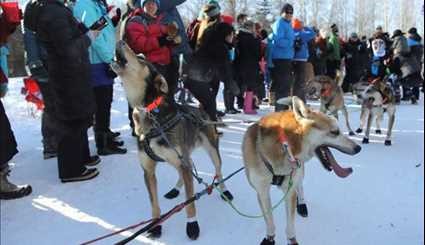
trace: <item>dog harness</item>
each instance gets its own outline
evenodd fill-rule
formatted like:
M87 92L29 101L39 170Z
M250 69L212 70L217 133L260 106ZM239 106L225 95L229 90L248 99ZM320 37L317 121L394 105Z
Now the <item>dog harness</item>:
M163 101L163 97L161 96L156 99L150 104L144 108L144 110L154 122L152 127L149 132L145 135L143 140L138 143L140 149L144 149L145 153L153 160L157 162L165 162L165 160L158 156L153 150L150 145L151 140L158 137L164 138L164 134L175 127L183 118L187 120L197 126L202 127L204 126L204 122L199 118L195 115L186 110L182 107L178 105L175 115L168 117L161 121L165 122L163 123L158 121L157 117L159 112L159 107Z
M294 157L292 151L289 146L287 137L283 130L279 130L279 141L282 145L284 150L288 155L288 159L294 169L298 167L300 167L300 161ZM286 175L276 175L271 164L266 158L263 154L264 153L260 152L260 157L261 159L264 163L266 167L270 172L273 176L272 183L272 185L278 186L282 185L286 177Z

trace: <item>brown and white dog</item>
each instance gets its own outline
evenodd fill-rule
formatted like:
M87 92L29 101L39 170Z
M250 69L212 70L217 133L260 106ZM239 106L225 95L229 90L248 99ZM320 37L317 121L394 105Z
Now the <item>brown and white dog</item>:
M392 146L392 139L391 141L392 134L392 130L395 122L396 104L396 99L392 88L390 84L386 82L386 79L375 79L365 90L359 97L360 101L362 101L362 109L360 119L360 126L356 132L358 133L362 133L365 125L366 125L366 129L365 136L363 140L363 144L369 144L370 134L372 123L375 118L376 120L376 134L382 134L381 125L383 118L384 112L387 112L389 116L388 129L386 138L385 143L386 146Z
M161 213L159 204L157 182L155 171L158 161L167 161L178 170L180 178L175 187L167 196L173 198L179 194L178 189L184 184L187 199L193 198L194 190L192 170L193 162L191 154L196 148L201 147L205 149L213 162L218 179L222 179L221 167L222 162L219 150L219 138L215 126L202 123L209 120L207 113L193 107L177 105L171 96L167 96L168 90L167 83L162 75L160 75L150 63L139 57L132 51L124 41L118 41L116 51L116 61L111 65L113 69L121 79L129 102L134 109L133 117L136 133L139 137L139 158L144 171L144 178L151 202L153 219L160 218ZM200 231L196 216L196 211L194 202L186 207L188 221L186 231L189 238L193 240L198 238ZM150 231L151 236L158 237L163 233L160 225ZM220 187L228 200L234 199L223 183Z
M350 155L355 155L361 151L361 147L342 133L339 128L336 119L319 112L314 111L308 108L303 101L296 97L292 97L292 110L288 111L273 113L264 117L257 123L248 128L243 140L243 154L247 177L250 184L257 192L259 202L267 227L267 236L260 245L274 245L275 227L273 219L270 195L270 188L273 184L278 185L281 190L285 192L289 189L286 198L287 223L286 234L290 245L297 244L295 229L296 187L302 182L304 171L303 164L315 156L317 156L327 171L334 171L337 176L344 178L352 173L352 168L342 168L334 158L329 148L333 148ZM302 167L295 167L288 152L299 161ZM282 139L287 139L288 149L282 145ZM293 185L289 186L291 181Z
M355 135L350 125L349 121L348 112L346 106L345 107L344 93L341 86L337 80L341 80L339 79L335 80L328 76L317 76L312 80L308 82L307 87L307 93L310 98L320 98L320 111L324 113L328 113L334 116L338 119L338 112L341 111L343 112L345 118L346 126L351 136Z

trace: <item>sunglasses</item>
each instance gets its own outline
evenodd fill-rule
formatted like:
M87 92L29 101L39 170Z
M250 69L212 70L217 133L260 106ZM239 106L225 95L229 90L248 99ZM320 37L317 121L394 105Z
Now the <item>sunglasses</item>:
M286 14L293 15L295 13L293 12L285 12Z

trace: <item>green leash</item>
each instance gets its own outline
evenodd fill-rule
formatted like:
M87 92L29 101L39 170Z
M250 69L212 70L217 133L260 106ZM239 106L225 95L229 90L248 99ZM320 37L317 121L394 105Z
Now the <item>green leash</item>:
M291 173L288 185L288 188L285 194L279 202L275 205L272 208L267 214L257 215L250 215L243 212L234 205L232 201L231 201L226 197L221 189L216 185L214 185L215 188L234 211L241 216L246 218L253 219L263 218L266 215L272 214L275 210L277 208L285 201L290 190L293 186L293 178L292 173ZM296 168L299 169L299 168L300 167Z

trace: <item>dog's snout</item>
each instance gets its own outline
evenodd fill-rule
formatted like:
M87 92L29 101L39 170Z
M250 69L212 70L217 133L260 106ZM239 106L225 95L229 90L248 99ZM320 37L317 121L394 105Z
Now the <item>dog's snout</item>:
M357 145L354 150L355 154L357 154L361 152L362 148L360 145Z

